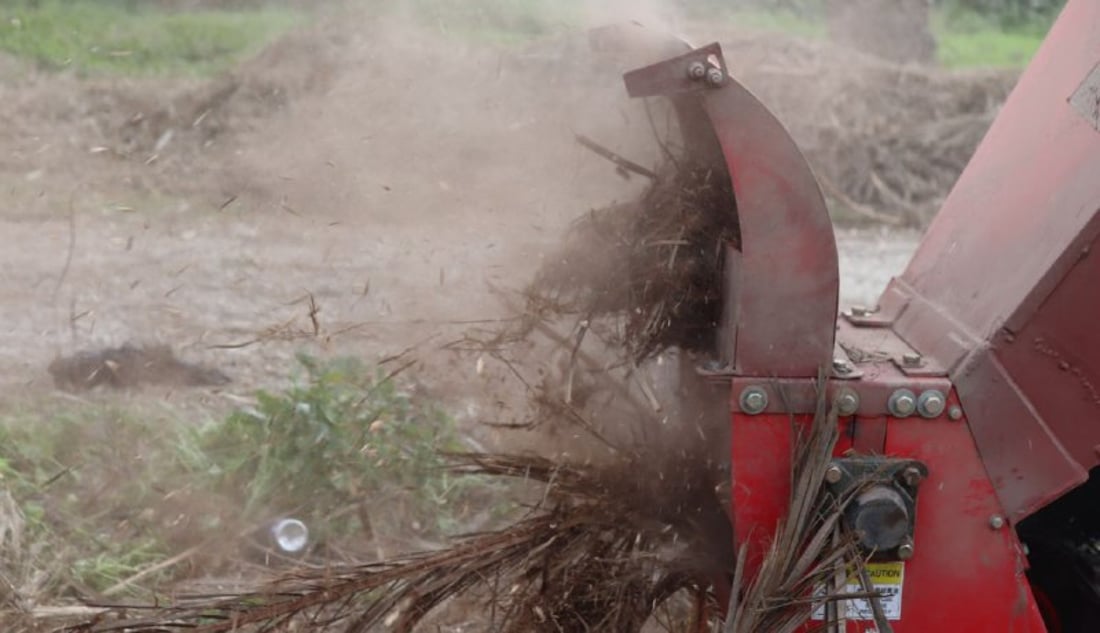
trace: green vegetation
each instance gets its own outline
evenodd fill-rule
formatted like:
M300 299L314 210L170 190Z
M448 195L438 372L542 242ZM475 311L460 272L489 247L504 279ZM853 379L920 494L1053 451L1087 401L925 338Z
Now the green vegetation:
M79 72L114 72L152 74L204 74L218 71L257 51L273 38L293 26L300 15L287 9L164 11L112 0L38 0L9 0L0 5L0 50L32 60L44 67L54 69L72 69Z
M933 26L937 37L939 58L945 66L954 68L965 67L1021 67L1026 65L1038 49L1049 30L1055 16L1051 13L1037 13L1025 18L1010 19L1003 17L984 15L968 9L949 9L939 11L934 15Z
M446 34L458 35L471 39L508 44L526 41L532 38L575 27L581 23L582 0L381 0L380 8L392 10L403 10Z
M461 449L451 419L439 409L414 399L385 376L381 368L373 371L357 359L338 359L324 364L303 355L299 359L306 373L300 384L278 394L259 392L256 406L233 413L225 421L207 425L191 435L185 452L188 469L200 477L209 477L213 487L226 494L238 491L246 514L262 510L293 513L303 518L323 520L336 532L373 527L354 524L356 518L344 518L334 525L327 520L334 509L365 503L397 511L437 534L448 520L449 502L470 484L468 480L455 481L448 473L441 453Z
M52 69L72 69L82 73L181 74L207 74L221 70L257 50L304 18L302 13L277 2L260 9L249 3L225 2L225 8L173 12L158 7L158 3L129 0L9 0L0 7L0 49ZM1013 0L952 0L938 3L932 24L940 45L940 60L948 67L1017 67L1025 65L1038 47L1061 4L1060 0L1024 3ZM583 22L584 0L359 0L378 11L407 13L444 33L466 39L511 44L574 28ZM822 0L745 0L737 4L724 0L695 0L684 5L690 16L724 20L744 29L787 33L805 37L825 37Z
M303 376L284 392L258 394L255 407L242 408L223 419L187 420L180 410L149 406L54 402L5 410L0 418L0 542L4 539L6 497L13 498L22 522L21 547L0 550L0 571L9 577L39 574L48 579L36 588L44 596L79 589L127 591L138 588L116 585L189 548L230 548L219 555L230 562L241 557L240 538L288 512L306 521L317 541L363 550L373 534L436 537L468 524L472 510L505 509L495 498L499 488L473 478L456 478L448 472L442 452L460 448L454 422L436 407L410 395L379 371L351 358L324 362L302 356ZM168 566L140 577L139 586L152 586L187 569Z

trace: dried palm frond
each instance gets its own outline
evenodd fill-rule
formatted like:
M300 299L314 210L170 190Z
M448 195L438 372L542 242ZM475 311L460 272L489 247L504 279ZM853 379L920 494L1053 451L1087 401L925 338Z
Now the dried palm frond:
M304 626L309 630L365 631L383 623L395 631L410 631L441 604L459 595L480 601L493 620L485 628L508 632L603 631L629 633L638 631L667 602L706 594L707 587L732 567L732 533L715 495L714 482L698 464L638 455L612 465L563 465L535 456L468 454L454 456L456 472L540 481L546 485L544 500L524 519L503 530L468 536L442 551L415 554L382 563L334 568L302 569L245 594L183 598L169 606L127 606L125 611L146 615L103 620L73 628L82 631L267 631L282 626Z
M788 513L778 526L776 534L764 555L756 576L744 586L745 547L739 554L730 606L723 633L793 633L802 629L815 611L846 599L868 598L877 604L877 597L867 586L862 594L844 593L847 578L864 576L864 560L853 537L847 533L841 519L845 507L860 489L856 488L839 498L826 491L823 484L838 437L836 409L827 409L824 397L819 396L814 419L806 430L796 426L796 441L792 456L792 488ZM819 379L819 392L823 393L824 381Z
M625 451L609 464L570 464L530 455L468 454L452 455L454 471L467 475L502 477L543 483L543 497L522 519L506 529L467 536L446 549L409 555L383 563L297 570L252 591L232 595L184 597L167 606L128 606L113 617L73 628L80 631L240 631L299 630L367 631L382 624L397 632L411 632L444 603L459 597L479 603L486 615L485 629L509 633L578 631L637 632L667 603L701 599L716 614L715 588L733 580L734 591L724 632L787 633L805 624L816 605L845 597L832 579L860 562L852 541L838 530L844 501L831 498L821 485L837 436L836 415L825 410L823 400L812 423L798 438L790 508L755 577L744 583L744 556L734 557L732 528L714 487L723 470L689 451Z

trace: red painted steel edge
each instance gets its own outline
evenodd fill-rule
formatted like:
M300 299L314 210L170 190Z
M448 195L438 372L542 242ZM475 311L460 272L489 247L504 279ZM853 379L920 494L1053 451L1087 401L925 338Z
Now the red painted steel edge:
M1025 558L1011 528L994 529L991 519L1002 512L970 434L966 420L953 421L945 418L931 421L920 419L886 419L885 454L916 459L928 464L930 476L921 486L918 498L915 534L915 555L905 566L901 619L892 623L895 633L969 633L973 632L1036 633L1046 631L1024 575ZM739 543L749 543L747 570L753 575L780 519L785 513L789 490L792 421L788 416L779 414L752 416L734 413L732 423L732 489L735 529ZM842 439L836 450L838 455L852 449L852 438L861 437L857 427L864 421L841 420ZM871 622L848 621L845 633L856 633L875 630ZM795 424L806 424L809 417L797 416ZM957 396L952 393L951 404L958 404ZM867 421L879 426L883 419Z

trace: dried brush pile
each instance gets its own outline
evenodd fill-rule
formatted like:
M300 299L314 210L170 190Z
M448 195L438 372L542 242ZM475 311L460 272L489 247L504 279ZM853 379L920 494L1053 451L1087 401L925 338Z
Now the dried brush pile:
M602 318L615 324L612 344L637 364L671 347L692 351L711 350L722 313L724 256L727 243L739 246L740 235L732 187L727 172L702 166L682 165L673 160L657 171L648 190L636 200L595 210L575 221L561 249L550 257L527 290L529 313L542 319L572 315L586 322Z
M729 41L723 36L726 57L735 65L734 74L765 102L787 127L812 166L827 195L843 206L872 220L896 224L923 225L936 212L972 156L1019 77L1019 70L953 70L891 63L824 42L769 36L750 36Z

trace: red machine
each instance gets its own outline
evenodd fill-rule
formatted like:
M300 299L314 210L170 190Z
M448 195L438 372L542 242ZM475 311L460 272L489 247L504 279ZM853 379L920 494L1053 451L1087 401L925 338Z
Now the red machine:
M1100 631L1100 357L1100 2L1071 0L930 228L905 273L891 282L876 306L838 314L838 263L833 229L819 187L798 149L778 121L743 87L730 78L718 44L699 48L625 76L632 97L669 96L694 156L729 170L742 242L727 253L727 295L718 374L731 384L733 509L737 539L748 546L747 574L752 574L788 502L792 432L789 413L808 420L815 406L818 368L831 367L827 391L841 413L841 442L825 480L831 487L873 482L846 514L877 558L870 571L894 633ZM852 600L831 617L826 630L849 633L877 630L866 605Z

